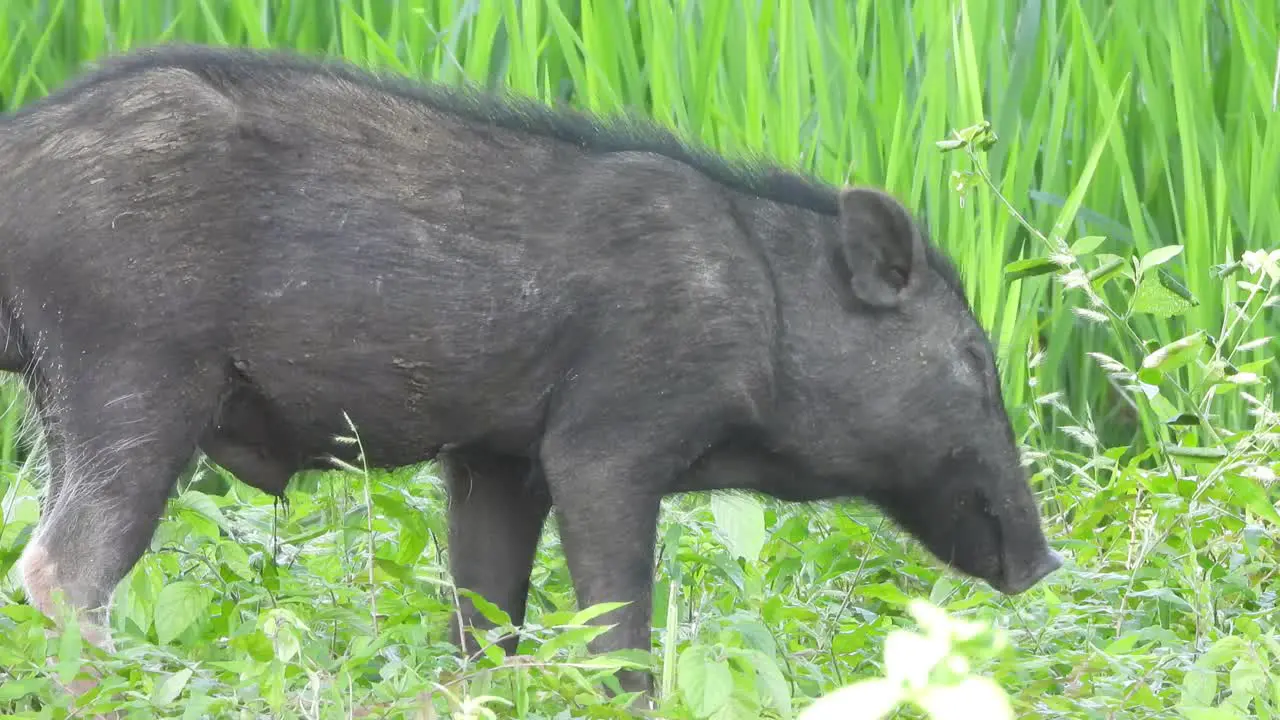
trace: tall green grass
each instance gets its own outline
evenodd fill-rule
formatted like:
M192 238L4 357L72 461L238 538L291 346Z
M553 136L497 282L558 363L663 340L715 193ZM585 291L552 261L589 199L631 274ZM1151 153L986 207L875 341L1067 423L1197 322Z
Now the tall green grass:
M1044 277L1009 282L1002 268L1027 253L1043 253L987 192L957 193L951 173L964 165L932 146L951 130L989 119L1000 139L986 158L986 170L1035 225L1050 224L1105 123L1105 110L1118 99L1122 112L1069 233L1107 236L1102 252L1183 244L1187 251L1167 270L1199 303L1178 319L1144 318L1152 338L1167 342L1196 329L1217 331L1230 298L1216 292L1206 269L1280 234L1280 131L1272 88L1280 13L1277 3L1237 0L1209 3L1102 2L1097 0L918 0L907 3L852 3L841 0L590 2L295 0L13 0L0 7L0 94L9 108L41 95L102 54L156 42L183 41L299 49L451 83L466 80L604 112L637 110L730 154L759 153L838 183L869 183L888 187L917 209L937 240L958 260L980 318L996 339L1012 406L1030 402L1028 359L1042 352L1043 376L1075 406L1092 408L1098 431L1108 441L1144 440L1126 403L1118 399L1085 351L1106 346L1105 334L1076 318ZM1241 405L1221 407L1228 418L1241 419Z
M999 607L1023 649L1022 661L997 671L1025 717L1173 717L1174 707L1192 707L1178 717L1274 717L1280 696L1231 714L1195 710L1222 700L1215 673L1229 661L1234 698L1263 687L1268 656L1276 661L1276 543L1274 426L1238 392L1136 401L1122 374L1098 364L1102 354L1135 369L1155 349L1201 330L1217 340L1230 325L1232 362L1244 366L1268 352L1276 321L1251 298L1257 321L1233 323L1250 290L1214 269L1280 241L1280 123L1276 97L1280 4L1269 0L1155 2L1091 0L735 1L725 0L10 0L0 5L0 99L10 109L48 92L102 54L167 40L291 48L450 83L468 81L604 112L637 111L731 155L760 154L836 182L885 186L915 208L960 268L976 311L997 345L1008 400L1021 434L1036 449L1055 535L1074 557L1068 575L1029 601ZM861 517L765 505L768 534L740 558L712 548L721 506L686 505L663 528L656 621L664 650L665 689L686 691L689 680L676 674L690 642L744 644L767 622L792 694L808 698L879 669L876 638L903 622L902 598L926 594L955 613L977 613L992 596L950 580ZM269 579L279 596L316 604L310 622L352 626L347 662L365 661L367 631L345 610L370 593L403 624L416 607L447 615L440 599L407 582L404 593L356 585L359 545L344 544L369 515L330 538L313 529L359 512L343 501L300 503L279 534L310 560ZM1143 257L1160 247L1183 247L1142 292L1190 302L1184 313L1126 315L1123 330L1099 321L1082 293L1063 290L1050 274L1010 275L1009 264L1052 254L1051 242L1091 246L1094 257ZM184 572L171 552L143 561L126 588L123 615L182 650L142 659L166 670L210 656L202 641L223 632L227 606L196 637L176 638L150 624L150 604ZM379 568L407 562L395 549L429 547L439 519L409 523L404 507L429 507L440 499L402 475L382 479L377 530L387 543ZM1216 445L1220 435L1252 442L1248 482L1225 460L1195 475L1144 451L1174 438L1173 408L1202 415L1207 427L1177 426L1186 445ZM204 553L200 533L238 504L197 494L171 514L161 540ZM238 537L265 554L270 523L263 498L239 488ZM539 558L534 603L561 605L570 585L553 547ZM998 139L983 153L943 152L936 142L987 120ZM6 523L32 518L26 481L0 482L0 510ZM289 664L261 684L265 703L282 702L299 668ZM0 456L14 460L17 411L0 421ZM1207 372L1190 362L1170 372L1177 386L1195 388ZM1115 280L1098 291L1125 313L1134 290ZM0 571L17 534L0 523ZM214 580L248 598L256 585L214 575ZM262 651L242 634L232 644L241 655ZM513 690L519 705L551 685ZM213 544L218 558L239 556L224 538ZM1048 233L1048 245L1021 222ZM323 669L342 679L347 665Z

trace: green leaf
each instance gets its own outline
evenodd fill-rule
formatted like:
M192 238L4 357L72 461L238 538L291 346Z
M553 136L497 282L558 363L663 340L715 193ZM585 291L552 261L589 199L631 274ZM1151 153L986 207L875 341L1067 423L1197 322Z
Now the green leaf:
M717 527L724 536L730 552L749 561L753 561L757 559L765 541L764 512L759 502L751 497L726 493L717 493L712 496L710 504Z
M167 644L173 641L206 612L208 601L206 590L194 581L181 580L166 585L160 592L155 605L154 620L157 636L160 644Z
M774 659L760 652L754 652L754 668L760 691L760 696L766 705L776 708L788 716L792 713L792 699L789 684Z
M380 557L374 557L374 565L381 571L386 573L399 582L405 584L412 584L416 578L413 570L392 560Z
M274 648L269 638L258 628L249 633L233 639L231 646L242 650L255 660L259 662L269 662L274 656Z
M280 624L271 637L276 657L283 663L288 663L301 652L301 642L293 626L285 624Z
M714 648L696 645L688 648L681 653L677 665L677 677L680 694L685 703L697 717L706 717L714 713L727 703L733 690L733 678L727 663L717 657Z
M175 508L188 510L214 523L220 528L224 530L228 529L227 520L211 496L196 490L187 490L172 501Z
M178 698L192 676L193 672L189 667L170 675L155 691L152 698L152 703L159 707L166 706Z
M35 523L24 525L11 540L7 547L0 548L0 578L4 577L9 573L10 569L18 560L34 532Z
M1179 708L1180 714L1187 720L1246 720L1244 716L1229 708L1223 707L1197 706L1183 706Z
M1156 248L1142 257L1140 264L1140 274L1144 275L1152 269L1168 262L1183 251L1183 245L1170 245Z
M65 685L72 681L80 669L83 640L79 620L73 612L69 618L59 640L59 645L57 669L60 681Z
M1198 331L1193 334L1172 342L1149 354L1142 362L1143 371L1149 370L1162 375L1167 374L1185 365L1196 357L1205 346L1205 332Z
M1070 248L1073 255L1078 257L1092 254L1105 240L1104 236L1091 235L1080 238Z
M33 694L38 697L47 698L51 690L49 680L42 678L29 678L25 679L6 679L5 683L0 683L0 702L10 702Z
M1009 281L1052 273L1060 270L1061 266L1050 258L1038 257L1019 260L1007 264L1004 269L1005 276Z
M871 585L857 587L855 592L866 597L877 599L905 608L911 602L911 597L906 594L894 583L885 582Z
M1164 317L1171 317L1183 314L1191 308L1195 307L1195 303L1191 302L1169 289L1157 274L1143 276L1134 297L1132 308L1133 312L1148 314Z
M1194 666L1204 669L1212 669L1220 667L1248 652L1248 644L1244 639L1237 636L1226 636L1216 641L1196 659Z
M1176 459L1197 462L1215 463L1226 457L1228 452L1225 448L1217 447L1192 447L1169 444L1164 444L1162 447L1166 454Z
M468 589L458 589L458 594L470 599L475 609L488 621L499 627L512 626L510 616L495 604L489 601L482 596Z
M1149 398L1149 402L1159 421L1163 423L1169 423L1180 416L1180 411L1162 395L1158 393ZM1152 384L1158 383L1160 379L1158 371L1152 370L1144 370L1139 373L1140 378L1145 382Z
M570 628L561 630L541 644L534 655L540 660L546 661L552 659L556 653L565 648L573 647L585 650L590 642L611 628L607 625L596 625L576 628Z
M1255 514L1269 521L1275 525L1280 527L1280 517L1264 489L1253 479L1233 473L1226 476L1227 484L1230 489L1229 502L1235 505L1247 508Z
M1140 638L1136 633L1130 633L1119 638L1111 643L1103 649L1104 653L1110 655L1121 655L1126 654L1132 650Z
M746 692L740 690L731 695L729 700L714 713L710 716L710 720L740 720L760 717L760 706L756 699Z
M566 624L569 625L585 625L596 618L623 607L630 603L624 602L607 602L605 603L599 603L579 611L572 616Z
M1261 696L1267 689L1268 679L1266 674L1260 666L1251 658L1246 657L1241 659L1232 669L1229 676L1229 685L1232 695L1232 703L1238 706L1249 699Z
M210 716L207 712L209 706L213 704L214 698L209 697L202 687L193 689L187 700L184 704L183 720L195 720L198 718L204 718Z

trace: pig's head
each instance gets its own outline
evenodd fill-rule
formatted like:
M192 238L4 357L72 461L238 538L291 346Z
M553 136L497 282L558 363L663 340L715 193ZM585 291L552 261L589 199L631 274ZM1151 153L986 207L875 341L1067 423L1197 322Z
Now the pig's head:
M1007 594L1018 594L1061 566L1061 557L1048 547L1002 399L991 343L971 312L952 267L927 243L907 210L887 194L857 187L840 192L838 216L819 245L817 279L785 315L783 403L791 403L782 432L812 483L811 496L862 496L883 510L939 559Z

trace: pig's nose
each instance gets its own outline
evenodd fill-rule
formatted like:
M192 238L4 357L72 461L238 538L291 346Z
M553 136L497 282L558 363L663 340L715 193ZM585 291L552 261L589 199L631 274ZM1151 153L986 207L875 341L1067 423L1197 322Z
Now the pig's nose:
M998 588L1006 595L1017 595L1029 589L1038 583L1044 578L1057 570L1063 565L1064 559L1059 553L1051 549L1046 549L1036 561L1025 569L1022 573L1007 577L1003 588Z
M1045 554L1039 565L1032 581L1032 585L1061 568L1064 562L1063 556L1056 551L1049 549Z

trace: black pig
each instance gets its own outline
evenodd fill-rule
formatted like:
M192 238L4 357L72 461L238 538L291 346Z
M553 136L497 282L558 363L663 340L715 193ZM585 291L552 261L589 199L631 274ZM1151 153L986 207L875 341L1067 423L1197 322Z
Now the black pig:
M198 449L252 486L279 495L295 472L352 452L331 440L351 416L371 465L394 468L438 456L450 489L451 565L456 584L482 593L521 623L538 533L553 506L580 604L632 601L600 621L618 623L594 648L649 648L654 535L661 497L674 492L740 488L794 501L860 496L881 508L943 561L1007 594L1025 591L1062 563L1047 544L1002 403L991 350L953 271L898 202L878 190L829 187L780 169L732 165L639 122L604 121L519 100L377 77L351 67L281 54L176 46L123 55L0 121L0 292L6 369L22 373L48 443L51 472L39 527L20 561L27 594L46 613L56 589L99 624L114 587L144 552L177 476ZM628 689L648 687L647 675L627 675ZM466 622L482 622L467 603Z

